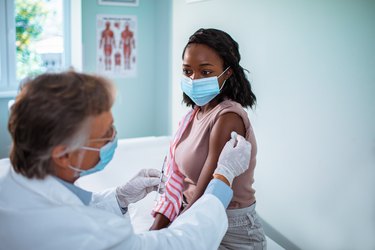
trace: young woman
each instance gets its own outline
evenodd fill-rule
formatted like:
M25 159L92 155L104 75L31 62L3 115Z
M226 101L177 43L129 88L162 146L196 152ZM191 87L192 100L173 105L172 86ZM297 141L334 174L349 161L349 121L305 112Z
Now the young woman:
M217 165L220 152L234 131L243 136L251 143L251 158L248 170L233 180L232 187L234 194L227 211L229 226L219 249L266 249L266 241L262 227L255 211L255 192L252 188L257 149L256 139L245 108L255 106L256 98L242 68L239 63L241 58L238 45L228 33L215 29L199 29L190 38L183 51L182 58L183 62L182 69L183 74L181 82L184 103L192 108L181 122L179 128L171 145L167 161L167 173L166 192L160 198L153 211L155 220L150 230L156 230L166 227L181 213L193 205L203 193L212 177Z

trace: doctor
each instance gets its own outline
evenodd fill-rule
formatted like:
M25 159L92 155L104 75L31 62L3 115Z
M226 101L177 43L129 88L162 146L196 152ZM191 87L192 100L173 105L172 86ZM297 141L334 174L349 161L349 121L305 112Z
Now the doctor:
M125 185L100 193L92 193L79 188L73 184L79 177L102 170L112 158L117 144L116 130L113 124L111 109L114 99L113 85L104 78L73 72L56 74L43 74L25 84L12 107L8 127L13 141L9 159L0 160L0 249L216 249L227 229L227 219L225 210L232 196L232 192L229 186L235 177L245 171L250 159L250 144L239 136L235 148L233 140L229 141L222 151L214 177L203 196L186 212L179 217L166 229L135 234L133 230L128 216L123 216L127 211L127 206L143 198L159 184L160 173L156 170L143 170Z

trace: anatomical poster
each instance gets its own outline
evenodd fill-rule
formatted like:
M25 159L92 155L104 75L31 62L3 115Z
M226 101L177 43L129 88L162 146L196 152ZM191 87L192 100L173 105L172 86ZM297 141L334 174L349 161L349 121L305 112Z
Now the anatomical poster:
M96 27L97 33L97 69L98 73L107 75L107 76L112 78L135 77L137 73L137 21L136 16L118 15L97 15L97 23Z

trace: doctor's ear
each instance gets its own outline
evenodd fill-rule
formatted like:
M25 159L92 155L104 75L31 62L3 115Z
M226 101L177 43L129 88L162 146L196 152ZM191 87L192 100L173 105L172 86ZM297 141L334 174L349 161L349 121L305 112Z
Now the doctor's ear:
M51 153L52 157L51 156L53 163L54 163L58 166L65 167L69 166L70 163L69 154L70 153L66 152L66 146L62 145L58 145L53 148Z

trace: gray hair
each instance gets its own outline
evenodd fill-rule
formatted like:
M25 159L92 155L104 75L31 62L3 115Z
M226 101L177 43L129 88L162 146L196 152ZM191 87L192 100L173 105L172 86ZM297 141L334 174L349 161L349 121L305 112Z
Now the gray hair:
M82 147L88 138L90 132L88 128L89 121L93 117L110 110L114 101L114 89L113 84L106 79L102 77L69 71L69 72L54 74L42 74L24 84L12 107L8 124L8 128L12 138L12 146L10 154L10 159L15 171L29 178L43 178L47 175L53 173L53 169L51 165L51 155L53 148L59 145L63 145L66 147L65 152L70 152Z

